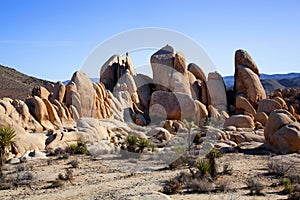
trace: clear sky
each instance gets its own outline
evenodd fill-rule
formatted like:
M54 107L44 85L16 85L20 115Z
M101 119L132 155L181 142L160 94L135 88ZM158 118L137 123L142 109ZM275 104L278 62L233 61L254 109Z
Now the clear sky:
M89 54L96 46L112 36L131 29L147 27L159 27L178 31L194 40L203 47L215 64L219 72L223 75L234 74L233 59L235 50L241 48L247 50L255 60L261 72L270 73L300 72L300 0L251 0L247 1L213 0L188 0L184 1L174 0L136 0L120 1L80 0L0 0L0 64L12 67L26 74L54 81L70 79L73 72L81 68L82 64Z

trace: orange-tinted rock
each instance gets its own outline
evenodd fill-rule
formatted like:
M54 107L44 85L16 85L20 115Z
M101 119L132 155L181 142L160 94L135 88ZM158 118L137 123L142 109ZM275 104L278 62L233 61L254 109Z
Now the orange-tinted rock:
M272 99L265 99L261 101L259 102L261 103L259 103L257 112L265 112L268 116L273 110L280 109L282 108L280 104L276 101Z
M255 127L253 119L249 116L247 115L232 115L232 116L225 120L224 124L224 128L228 127L229 126L234 126L238 128L249 128L254 129Z

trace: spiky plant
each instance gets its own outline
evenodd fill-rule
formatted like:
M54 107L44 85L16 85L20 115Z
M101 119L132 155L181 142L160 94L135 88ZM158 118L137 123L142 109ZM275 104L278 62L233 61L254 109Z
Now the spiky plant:
M196 163L196 166L201 176L202 177L206 175L210 172L210 167L211 169L209 161L206 159L202 159Z
M1 128L0 129L0 179L2 179L3 178L2 167L5 160L5 152L6 148L10 147L14 142L15 135L15 131L12 128L8 127L3 127Z
M138 142L138 138L136 136L130 135L128 137L127 135L126 142L127 146L127 150L130 152L135 152L136 150L136 149Z
M142 138L143 139L139 139L137 143L137 144L139 148L139 152L141 152L142 153L144 149L150 146L150 143L148 139Z
M10 147L14 142L14 139L16 135L14 130L10 127L3 127L1 128L0 129L0 157L1 155L0 166L4 165L3 164L3 162L5 158L5 152L6 148Z
M206 156L206 157L209 161L210 167L210 172L209 172L211 176L213 179L216 178L217 174L217 169L216 158L218 158L222 156L222 153L218 150L220 149L212 148Z

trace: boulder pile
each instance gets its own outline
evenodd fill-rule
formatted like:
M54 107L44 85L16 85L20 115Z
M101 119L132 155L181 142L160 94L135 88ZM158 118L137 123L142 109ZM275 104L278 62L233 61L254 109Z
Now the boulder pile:
M272 150L278 153L287 153L300 151L300 109L299 105L300 93L297 89L276 90L267 97L259 78L259 69L251 56L245 50L237 50L235 54L235 64L234 87L233 91L227 91L222 76L217 72L211 72L206 75L199 66L194 63L187 64L186 58L182 52L176 52L171 46L166 45L153 54L150 59L153 74L153 78L135 72L129 53L127 53L125 58L119 55L114 55L105 62L100 70L100 82L92 82L84 72L78 71L74 73L70 81L65 85L61 82L35 87L25 101L7 98L0 99L0 127L8 126L14 128L17 134L14 150L17 155L21 155L30 150L52 150L58 148L64 148L73 143L80 142L99 145L90 148L95 155L100 152L114 152L124 147L127 135L133 135L139 138L149 138L154 146L170 148L175 145L186 143L187 132L192 130L189 124L182 123L185 121L191 121L197 126L205 129L207 140L203 146L212 147L217 140L219 147L233 147L251 142L268 144Z

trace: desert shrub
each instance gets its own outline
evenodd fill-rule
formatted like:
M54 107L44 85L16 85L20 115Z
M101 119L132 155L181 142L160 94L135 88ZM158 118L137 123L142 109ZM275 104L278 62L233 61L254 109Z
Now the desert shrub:
M211 170L210 167L211 167L209 161L206 159L202 159L196 163L196 167L198 170L201 176L203 176L208 175Z
M287 174L291 168L296 164L294 163L289 163L281 161L273 160L269 162L268 163L268 172L271 174L279 176L283 176Z
M170 163L169 166L170 169L177 169L183 166L184 165L186 165L186 160L184 156L182 155L180 156L175 160Z
M289 178L284 178L283 181L284 188L283 191L287 194L291 194L293 190L293 185L292 187L291 182Z
M232 175L233 168L231 168L233 167L229 165L231 164L225 163L223 166L222 174L225 175L225 174L228 175Z
M139 147L139 152L143 152L144 149L149 147L150 145L150 143L148 139L142 138L143 139L139 139L137 143L138 149Z
M73 179L73 170L69 169L66 169L64 174L60 173L58 176L59 181L60 180L64 180L65 181L69 180L69 181Z
M136 152L136 150L138 142L138 138L136 136L130 135L126 137L127 150L130 152Z
M171 194L175 194L179 192L182 188L183 187L183 183L181 182L175 177L176 178L173 178L166 182L166 183L163 188L162 192L169 195Z
M225 192L232 191L234 190L230 188L229 185L229 181L227 180L222 180L218 181L216 186L216 190L220 192Z
M264 188L264 187L261 182L260 182L257 180L253 178L250 178L246 180L246 184L249 190L250 190L250 194L253 195L259 195L263 194L262 191Z
M204 179L192 179L187 185L188 189L192 192L203 193L207 193L212 191L213 189L214 191L213 183L208 180L207 178L202 178Z
M71 154L87 154L88 152L87 148L85 147L84 143L78 142L79 143L70 145L70 148Z
M2 166L5 159L5 152L6 148L10 147L14 142L14 139L16 135L14 130L12 128L8 127L3 127L1 128L0 129L0 155L1 159L0 162L0 166Z
M288 195L288 200L299 200L300 198L300 192L292 192L292 193Z
M150 145L150 143L148 139L143 138L139 139L136 136L130 135L128 136L127 136L126 140L127 150L130 152L138 153L142 153L144 150L144 149L149 147Z
M218 158L222 156L222 154L219 149L213 148L206 154L206 157L209 161L210 166L210 170L209 172L212 178L216 178L217 174L217 169L216 158Z

